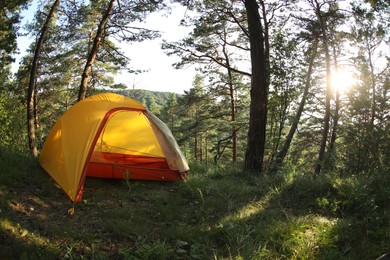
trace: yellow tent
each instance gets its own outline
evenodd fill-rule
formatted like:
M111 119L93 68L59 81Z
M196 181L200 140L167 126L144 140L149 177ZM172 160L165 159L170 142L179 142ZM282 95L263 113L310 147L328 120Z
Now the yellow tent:
M73 106L60 117L51 130L43 146L39 159L41 165L61 187L65 191L72 201L81 201L84 183L86 176L91 176L105 178L124 178L146 180L162 180L171 181L181 179L189 169L187 162L168 127L141 104L130 98L118 94L106 93L89 97Z

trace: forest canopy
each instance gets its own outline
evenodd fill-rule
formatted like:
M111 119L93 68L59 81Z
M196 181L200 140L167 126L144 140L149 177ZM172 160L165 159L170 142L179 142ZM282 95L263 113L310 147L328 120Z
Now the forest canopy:
M390 8L387 1L369 1L357 0L343 1L321 0L269 1L177 1L190 10L180 24L192 28L191 32L175 42L164 41L161 47L166 54L179 57L180 61L173 65L178 69L191 65L196 67L198 72L190 89L183 94L146 92L115 82L118 72L140 73L139 68L132 67L131 58L119 48L118 41L130 44L161 37L158 31L140 27L138 22L145 20L150 13L169 9L173 3L166 1L110 0L102 1L38 1L38 8L31 23L23 25L34 40L22 58L15 73L10 72L18 50L16 39L21 30L21 11L29 7L30 0L2 1L0 12L0 150L9 150L38 155L46 136L54 123L66 110L78 101L97 92L110 91L130 96L143 103L169 126L189 160L207 165L218 164L229 165L260 173L276 173L284 169L298 169L303 173L317 174L329 172L339 172L345 174L365 174L380 171L389 171L390 157L390 125L389 34Z

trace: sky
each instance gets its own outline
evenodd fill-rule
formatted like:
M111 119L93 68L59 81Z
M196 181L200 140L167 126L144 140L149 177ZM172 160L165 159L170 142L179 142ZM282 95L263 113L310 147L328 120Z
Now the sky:
M130 45L122 44L121 46L127 57L131 58L131 67L149 71L136 75L123 74L116 77L116 81L120 82L132 87L157 91L164 91L180 93L191 88L195 73L195 67L193 66L183 69L178 70L173 68L172 64L180 60L180 57L168 57L161 49L161 44L163 39L170 41L179 40L188 34L189 29L179 26L180 21L184 18L186 10L183 6L175 5L171 13L168 17L164 16L160 13L154 13L150 15L143 25L146 28L161 31L161 38L155 40L138 43L134 43Z
M170 41L178 40L187 35L190 29L179 26L180 21L184 18L186 11L186 8L177 4L173 5L171 14L167 16L162 13L151 13L144 23L140 24L145 28L160 31L161 37L154 40L150 40L139 43L121 43L120 46L125 53L125 55L131 59L130 68L148 71L140 74L119 73L114 77L116 83L122 83L126 85L130 88L151 90L156 91L173 92L183 94L184 90L188 90L192 87L192 83L195 75L195 67L191 66L185 69L178 70L173 68L172 64L180 60L179 57L168 57L161 49L161 44L163 39ZM15 72L22 56L33 39L27 36L18 38L18 45L20 52L13 67L13 72ZM37 0L34 0L28 9L22 12L23 19L21 23L31 22L35 13Z

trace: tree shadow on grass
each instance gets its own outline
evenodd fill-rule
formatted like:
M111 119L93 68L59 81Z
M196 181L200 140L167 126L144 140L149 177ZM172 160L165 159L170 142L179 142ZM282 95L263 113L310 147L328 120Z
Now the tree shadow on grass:
M255 176L231 170L220 169L216 171L192 173L187 182L166 183L154 182L128 182L87 178L83 202L76 204L74 215L69 214L68 210L73 206L63 191L59 189L34 159L13 154L7 162L7 173L0 172L0 239L8 242L1 245L0 253L11 258L19 258L27 254L41 258L54 256L58 258L107 258L126 259L137 257L141 259L209 259L217 258L272 259L373 259L390 249L385 243L390 239L390 223L385 210L389 199L390 178L365 179L338 179L333 176L312 178L305 176Z
M0 204L0 235L2 240L0 254L7 259L21 258L27 255L27 259L57 258L81 256L89 257L93 255L98 256L94 250L93 244L98 243L106 247L103 256L117 255L118 250L110 241L104 242L105 236L99 228L100 224L96 222L96 210L84 204L77 204L75 214L70 214L69 210L74 206L65 193L40 166L36 159L16 153L9 153L1 161L2 170L0 176L0 191L1 195Z
M176 240L171 240L173 226L178 210L166 211L166 205L172 201L182 198L177 195L179 183L144 182L140 181L128 182L118 180L87 178L82 202L73 205L63 190L59 188L46 172L41 168L36 160L16 153L8 155L7 162L9 166L5 172L0 173L0 195L0 227L1 237L10 242L1 246L0 254L14 258L19 258L27 254L35 258L86 258L112 258L127 259L133 257L137 257L141 259L162 255L175 255L174 250ZM69 210L74 207L74 213L70 214ZM172 241L172 246L164 241Z
M314 178L303 176L283 183L275 183L268 193L220 219L220 224L211 230L208 234L218 250L217 255L233 258L241 256L245 259L369 259L375 259L390 249L388 243L390 236L390 221L383 206L389 201L373 200L374 194L381 190L385 195L389 191L386 185L381 184L379 190L377 181L368 182L367 179L357 179L353 181L340 179L337 181L335 176L321 176Z
M10 234L10 231L2 226L0 229L0 239L1 243L0 250L0 255L2 259L42 259L42 257L46 258L50 258L54 259L58 254L53 250L52 250L45 245L39 245L39 243L35 243L26 239L23 239L23 232L18 236ZM0 221L4 222L4 219Z

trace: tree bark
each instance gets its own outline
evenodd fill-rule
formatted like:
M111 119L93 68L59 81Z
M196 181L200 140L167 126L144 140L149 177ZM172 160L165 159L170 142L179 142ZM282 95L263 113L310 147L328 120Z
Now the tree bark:
M35 126L36 106L36 99L37 101L36 92L36 77L41 50L49 28L49 25L60 2L60 0L56 0L53 4L48 15L44 24L39 38L37 44L35 48L33 60L31 66L27 98L27 118L29 146L30 153L35 157L39 156L38 155L38 150L36 146Z
M306 101L307 96L309 92L310 82L311 77L315 58L317 55L318 44L318 40L316 39L312 47L312 52L310 58L308 69L306 76L305 82L305 86L303 94L297 111L292 124L290 128L287 136L282 148L278 153L275 159L271 163L270 169L270 173L277 173L284 160L284 159L287 154L291 144L294 135L298 126Z
M266 62L263 33L258 7L256 0L246 0L245 5L248 23L249 40L250 44L251 65L252 74L250 96L251 96L250 109L250 115L247 147L245 157L245 163L244 168L249 171L261 173L262 171L263 159L265 150L267 111L268 83L267 79Z
M97 53L102 39L105 26L111 14L115 0L110 0L109 6L106 10L98 27L98 29L95 36L92 48L88 56L86 64L84 70L82 74L80 89L79 90L78 101L84 100L86 96L86 92L88 87L89 77L92 70L92 65L96 58Z
M316 5L316 14L321 28L323 44L325 54L326 74L326 87L325 106L325 110L323 126L322 135L319 152L318 156L318 160L315 169L315 174L320 174L325 155L325 152L328 136L330 121L330 111L331 89L331 74L330 59L328 43L327 32L326 25L321 14L320 7L317 1L315 1Z

